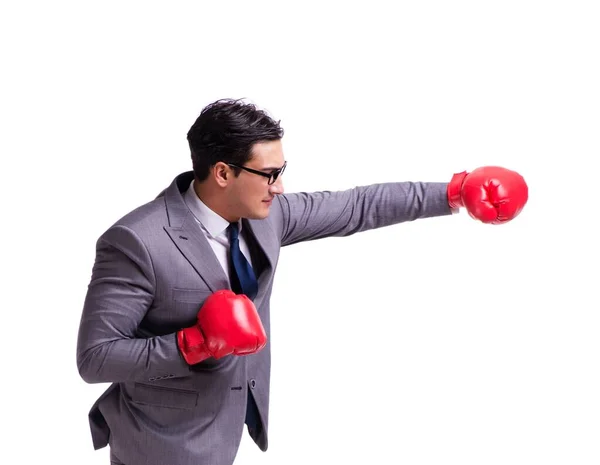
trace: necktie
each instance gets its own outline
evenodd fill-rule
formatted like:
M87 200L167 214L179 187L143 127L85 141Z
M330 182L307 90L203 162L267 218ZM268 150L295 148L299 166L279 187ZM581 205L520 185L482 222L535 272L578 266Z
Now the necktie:
M230 259L231 265L230 280L233 292L242 293L252 300L256 297L258 290L258 285L255 274L251 266L242 253L239 246L239 230L238 223L230 223L228 230L230 245ZM247 401L247 405L245 422L248 426L250 433L253 437L259 433L260 422L258 409L253 396L248 388Z
M238 223L230 223L228 230L230 245L231 274L230 279L233 292L245 294L250 300L254 300L258 292L258 283L254 272L251 266L242 253L239 244L239 228Z

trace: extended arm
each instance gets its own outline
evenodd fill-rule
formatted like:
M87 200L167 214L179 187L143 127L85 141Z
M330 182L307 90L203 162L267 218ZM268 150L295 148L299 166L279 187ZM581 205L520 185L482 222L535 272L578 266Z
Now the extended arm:
M346 236L358 232L422 218L447 215L464 207L472 218L485 223L502 224L510 221L520 214L528 199L528 187L523 177L517 172L499 166L483 166L470 173L464 172L454 174L449 183L433 183L411 182L376 184L338 192L324 192L289 194L278 196L282 220L282 247L302 241L334 236Z
M283 222L282 241L283 246L303 241L335 236L346 236L359 232L408 221L424 218L451 214L447 193L447 183L421 183L404 182L400 183L387 183L358 187L346 191L285 194L277 197L281 205Z

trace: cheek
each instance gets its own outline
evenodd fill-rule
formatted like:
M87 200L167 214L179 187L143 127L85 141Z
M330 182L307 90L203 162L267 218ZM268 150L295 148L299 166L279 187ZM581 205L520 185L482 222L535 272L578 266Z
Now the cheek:
M255 206L261 202L264 198L268 196L268 190L262 186L251 183L249 183L244 186L241 186L241 190L238 192L241 203L248 206Z
M268 190L266 186L259 184L255 184L247 189L249 200L256 201L261 201L268 196Z

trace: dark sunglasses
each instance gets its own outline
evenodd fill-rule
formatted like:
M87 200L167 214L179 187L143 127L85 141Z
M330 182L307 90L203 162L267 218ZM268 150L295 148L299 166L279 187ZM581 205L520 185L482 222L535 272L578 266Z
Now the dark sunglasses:
M241 169L254 174L262 176L268 178L268 184L271 185L277 180L280 175L282 175L287 165L287 160L282 167L273 171L269 173L264 172L256 170L230 163L227 163L229 166Z

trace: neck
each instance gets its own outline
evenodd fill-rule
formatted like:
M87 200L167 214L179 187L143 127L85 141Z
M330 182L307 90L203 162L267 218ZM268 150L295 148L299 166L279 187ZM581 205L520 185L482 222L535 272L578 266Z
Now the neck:
M240 217L231 214L228 206L226 197L220 192L218 192L205 184L198 182L195 178L193 187L196 194L201 201L210 209L230 223L239 221Z

